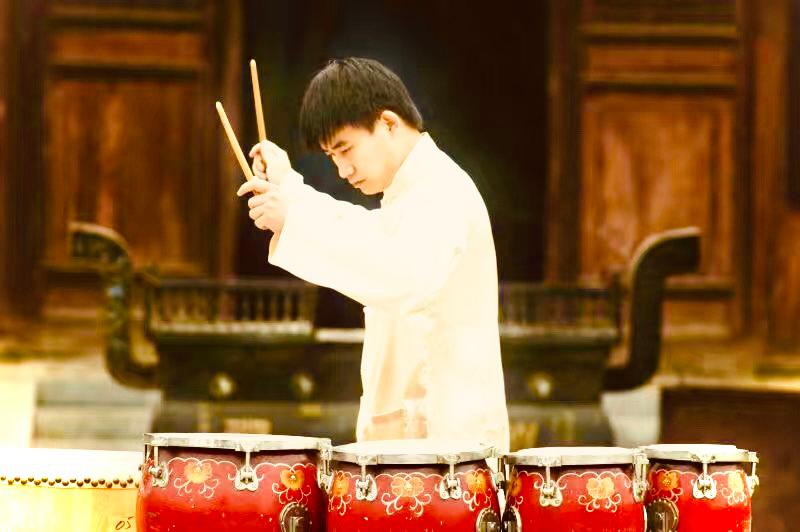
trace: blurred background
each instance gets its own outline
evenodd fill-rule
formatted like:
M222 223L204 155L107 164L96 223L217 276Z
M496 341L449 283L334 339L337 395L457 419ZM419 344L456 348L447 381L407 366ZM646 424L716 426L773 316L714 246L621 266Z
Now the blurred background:
M304 286L266 263L266 234L255 229L235 191L243 179L213 109L221 99L246 152L257 139L248 61L258 61L268 136L286 149L309 183L339 198L373 207L378 203L349 189L322 155L300 148L297 112L307 81L330 58L357 54L381 60L405 81L433 137L474 179L491 212L500 274L505 368L512 420L512 446L668 442L731 443L760 453L762 489L754 499L757 529L781 532L798 520L800 408L800 0L562 0L476 4L438 0L0 0L0 398L0 444L10 447L73 447L138 450L145 430L309 433L345 441L352 434L358 391L361 308L337 294ZM694 258L647 252L648 238L689 226L698 228L700 243ZM636 284L651 272L666 285Z

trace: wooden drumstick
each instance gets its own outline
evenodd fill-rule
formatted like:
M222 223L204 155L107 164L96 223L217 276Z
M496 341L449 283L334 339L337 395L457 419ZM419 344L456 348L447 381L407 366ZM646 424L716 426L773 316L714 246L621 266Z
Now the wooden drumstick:
M232 149L248 181L254 178L253 174L242 151L237 139L221 103L217 100L216 104L216 108Z
M260 89L256 64L255 60L251 59L250 64L251 77L252 81L252 86L254 98L259 138L259 142L266 140L266 133Z

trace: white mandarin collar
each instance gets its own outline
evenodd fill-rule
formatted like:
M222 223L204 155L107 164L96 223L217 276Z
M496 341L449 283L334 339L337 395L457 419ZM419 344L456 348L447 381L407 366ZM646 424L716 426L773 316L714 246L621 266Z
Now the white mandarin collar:
M413 186L415 182L424 177L426 173L425 169L438 149L435 143L428 133L424 131L397 171L390 185L384 190L381 205L391 202Z

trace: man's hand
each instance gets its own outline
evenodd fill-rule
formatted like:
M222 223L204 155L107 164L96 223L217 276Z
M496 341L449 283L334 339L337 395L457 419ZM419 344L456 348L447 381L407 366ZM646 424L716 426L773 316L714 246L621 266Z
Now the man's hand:
M263 179L255 178L243 184L237 192L238 197L251 193L256 194L248 200L249 212L249 217L253 220L256 227L263 230L270 230L277 234L282 230L286 216L287 208L285 197L278 186Z
M252 166L253 172L256 176L275 184L279 184L283 182L285 176L292 171L291 163L286 152L275 144L267 140L265 140L252 147L249 154L253 161Z

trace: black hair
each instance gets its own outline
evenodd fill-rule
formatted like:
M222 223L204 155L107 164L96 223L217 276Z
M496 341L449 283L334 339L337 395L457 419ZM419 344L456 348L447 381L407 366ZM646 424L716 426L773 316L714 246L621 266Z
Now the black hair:
M328 143L339 130L345 126L362 127L372 131L376 120L384 110L392 110L408 125L422 131L423 121L405 86L398 76L379 62L371 59L351 57L332 60L312 78L306 90L300 112L300 131L306 146L310 149L319 149L320 143Z

